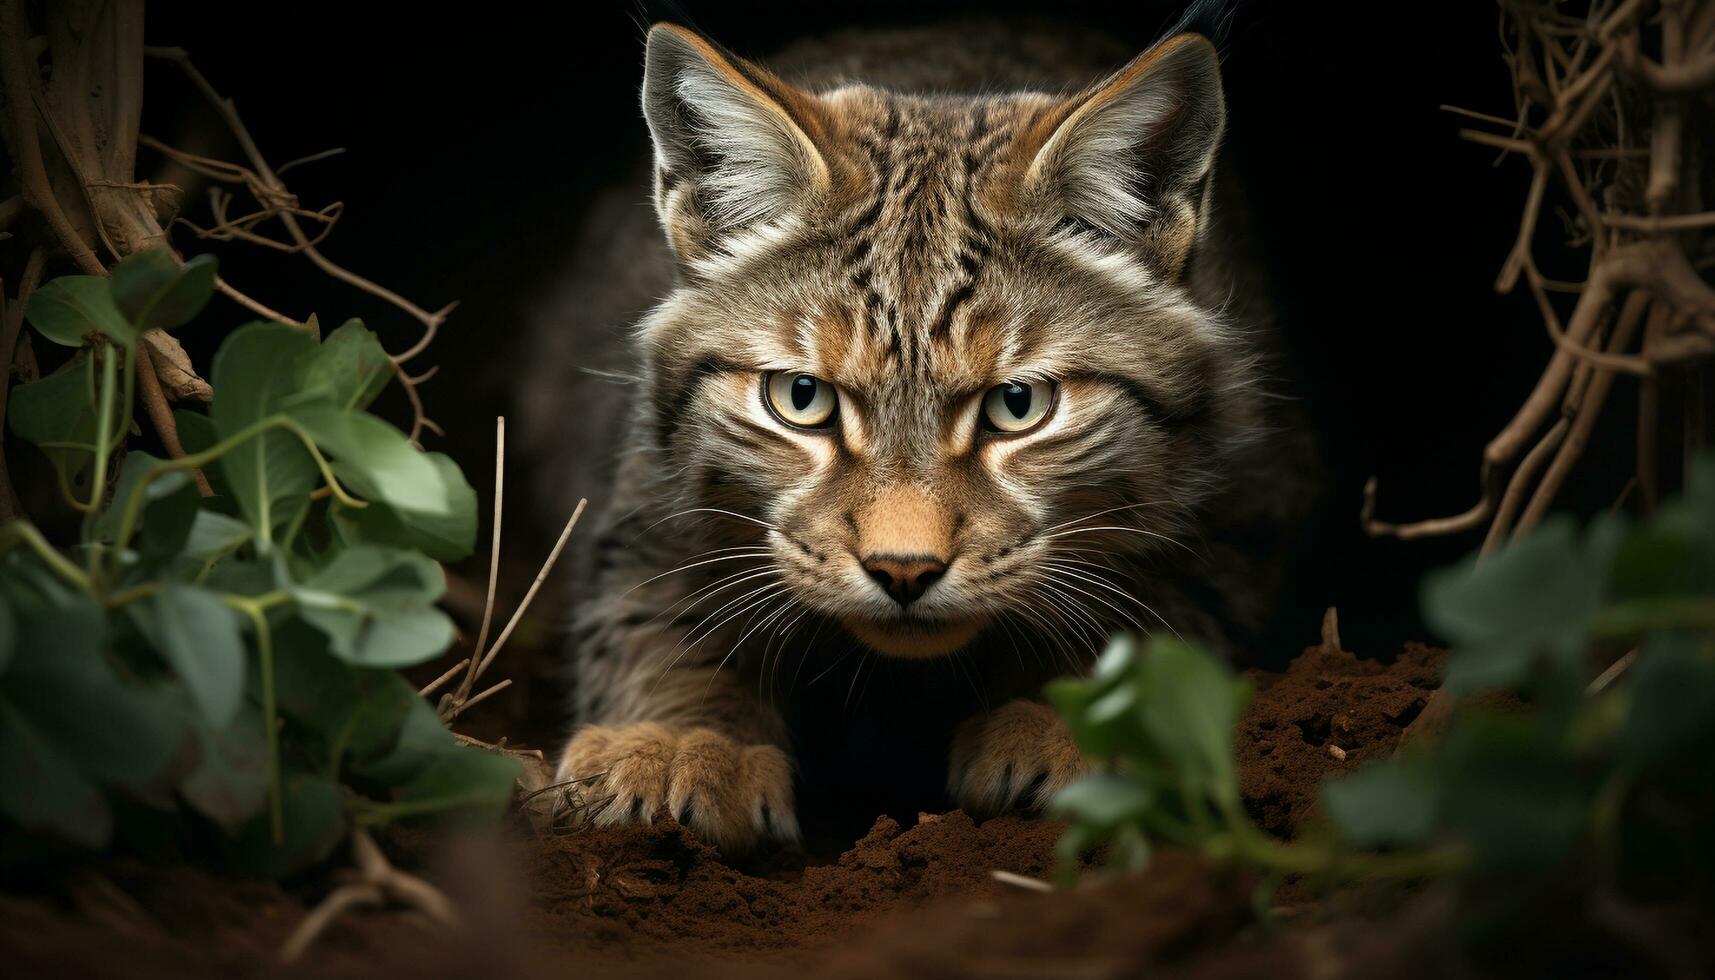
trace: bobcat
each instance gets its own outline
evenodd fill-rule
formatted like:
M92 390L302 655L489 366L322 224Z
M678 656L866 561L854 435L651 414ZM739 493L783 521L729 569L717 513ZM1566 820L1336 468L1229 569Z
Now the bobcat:
M969 687L978 704L946 725L944 781L951 801L977 814L1041 807L1085 765L1039 688L1054 675L1085 670L1112 631L1173 631L1230 651L1269 618L1282 544L1303 513L1308 463L1281 399L1268 395L1270 320L1214 167L1226 121L1217 49L1197 33L1171 35L1103 79L1090 66L1110 49L1088 39L987 27L856 35L799 48L791 81L675 25L648 31L642 101L654 152L654 208L671 257L632 259L634 204L599 214L573 294L586 329L567 330L570 313L548 316L525 403L554 483L622 430L604 514L574 618L577 726L559 759L560 778L587 778L590 818L602 824L651 820L660 808L723 849L798 837L793 748L799 725L779 691L841 668L848 702L885 660L913 697L879 704L883 729L914 723L922 690ZM568 432L564 373L593 316L613 315L653 289L658 302L634 326L635 376L624 418L591 400Z

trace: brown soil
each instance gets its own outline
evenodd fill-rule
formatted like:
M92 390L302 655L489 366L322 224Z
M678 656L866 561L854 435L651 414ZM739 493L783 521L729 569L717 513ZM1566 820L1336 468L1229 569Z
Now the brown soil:
M1248 673L1256 691L1240 722L1235 744L1247 809L1262 828L1282 837L1291 837L1311 813L1322 778L1394 751L1404 728L1416 719L1439 682L1444 651L1420 644L1409 644L1392 664L1358 658L1350 652L1311 647L1292 662L1285 674Z
M1293 977L1325 964L1327 937L1309 927L1269 931L1257 925L1249 905L1253 882L1211 871L1190 855L1161 854L1145 875L1090 880L1073 891L1046 896L994 878L996 870L1041 880L1052 876L1058 825L1003 816L980 824L954 812L920 817L910 828L884 817L831 864L780 853L735 867L664 818L652 827L483 843L395 839L395 855L443 882L470 920L462 932L436 928L402 912L355 912L329 931L302 965L275 967L271 956L330 883L325 877L289 887L224 879L186 866L158 867L123 861L53 881L31 893L0 894L0 942L11 976L328 976L633 976L817 974L824 977L1126 976L1147 968L1152 975ZM1281 675L1252 674L1257 693L1239 725L1237 740L1246 804L1264 827L1286 837L1310 815L1321 777L1390 750L1436 681L1439 652L1410 646L1391 666L1313 647Z

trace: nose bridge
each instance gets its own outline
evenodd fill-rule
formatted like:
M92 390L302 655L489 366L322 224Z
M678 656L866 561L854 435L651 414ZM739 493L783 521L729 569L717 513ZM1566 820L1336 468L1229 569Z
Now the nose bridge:
M951 523L947 508L924 488L910 483L899 483L885 488L873 496L855 515L858 555L864 558L881 555L905 558L921 558L944 562L948 559L951 548Z

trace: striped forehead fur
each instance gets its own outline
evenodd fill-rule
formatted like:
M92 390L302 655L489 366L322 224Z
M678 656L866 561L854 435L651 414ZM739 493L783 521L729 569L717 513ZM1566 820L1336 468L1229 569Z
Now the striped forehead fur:
M1013 376L1106 378L1115 395L1135 392L1137 405L1164 416L1149 423L1214 426L1199 443L1176 439L1172 445L1217 456L1224 439L1215 430L1235 427L1252 377L1239 334L1227 329L1222 312L1192 298L1182 264L1159 265L1143 245L1160 209L1143 195L1167 176L1143 172L1144 160L1172 161L1186 154L1141 144L1175 139L1168 126L1198 94L1181 83L1196 46L1171 46L1173 73L1155 85L1148 53L1105 82L1068 97L1028 92L915 96L854 82L792 95L762 69L706 63L722 53L677 39L671 59L653 58L645 96L663 172L675 196L658 199L685 273L677 292L641 324L652 375L674 396L654 406L658 413L680 412L699 385L715 403L692 411L723 435L745 429L753 397L719 408L734 386L709 382L724 371L803 370L825 375L863 405L865 429L890 446L937 438L933 414ZM1192 496L1210 459L1185 457L1174 462ZM675 126L687 120L701 159L674 148ZM1203 132L1192 168L1206 173L1214 145ZM682 431L684 420L660 420L657 431ZM826 170L826 185L813 193L816 167ZM1112 452L1084 446L1084 462ZM686 228L702 237L682 249ZM1113 426L1110 435L1124 444L1126 428Z

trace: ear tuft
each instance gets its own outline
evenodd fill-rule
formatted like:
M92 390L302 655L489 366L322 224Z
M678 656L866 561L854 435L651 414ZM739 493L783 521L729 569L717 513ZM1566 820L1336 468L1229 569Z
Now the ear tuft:
M1139 244L1176 275L1196 234L1204 187L1224 130L1225 114L1218 57L1213 45L1200 35L1182 34L1159 43L1106 80L1068 101L1055 128L1035 155L1026 179L1047 194L1073 221L1095 227L1112 236Z
M727 54L710 42L679 26L660 24L649 30L642 104L655 148L657 209L672 245L683 260L706 252L721 235L753 223L779 217L828 184L828 168L805 127L815 112L811 98L759 67Z

